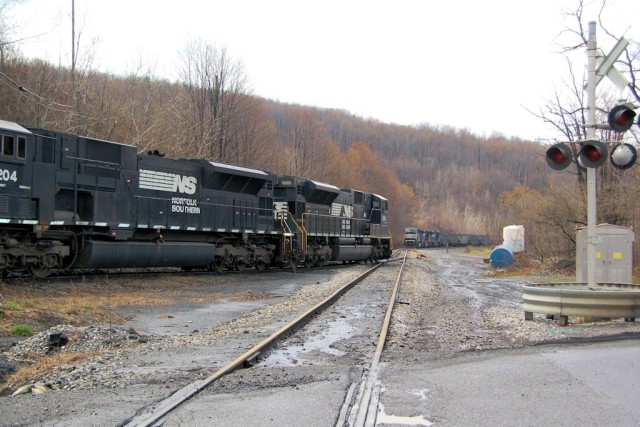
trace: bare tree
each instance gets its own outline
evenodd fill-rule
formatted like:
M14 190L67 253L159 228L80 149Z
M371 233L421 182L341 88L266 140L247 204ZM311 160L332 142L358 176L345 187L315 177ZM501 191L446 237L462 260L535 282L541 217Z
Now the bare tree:
M559 53L565 56L567 67L567 77L563 79L561 89L555 88L552 97L535 115L555 128L560 136L556 141L569 143L575 159L583 143L587 138L587 103L585 89L587 79L586 52L588 37L587 25L584 16L586 4L583 0L578 0L576 8L565 13L571 24L561 32L563 43ZM574 190L564 189L573 193L562 196L555 194L546 196L552 202L538 203L529 212L529 221L543 226L538 228L531 227L527 229L547 234L546 240L566 238L566 244L559 246L567 248L574 247L575 231L569 227L573 221L573 228L584 224L586 203L563 203L577 194L583 201L586 196L586 169L581 168L576 161L572 169L576 177ZM598 186L598 221L626 226L630 226L635 222L633 218L637 196L636 185L631 185L637 174L633 169L621 171L606 162L597 170ZM608 89L605 83L598 87L596 104L600 107L596 112L596 122L603 123L607 121L607 114L617 101L616 96L619 92ZM638 57L627 51L625 56L615 66L631 78L630 92L638 101L638 88L635 76L639 64ZM634 133L619 133L600 127L596 133L596 139L607 142L608 150L612 151L619 144ZM608 0L602 0L598 14L598 24L605 36L598 40L599 45L618 40L603 19ZM545 238L539 235L534 238L540 248L550 248L550 244L544 242Z
M19 43L24 39L17 39L11 35L14 29L9 16L9 12L13 5L21 2L23 0L5 0L0 3L0 66L4 65L5 61L11 57L15 52L15 45Z
M241 96L248 94L248 84L241 63L234 60L226 50L197 39L189 43L182 54L182 64L180 76L185 88L187 106L186 111L177 112L185 118L184 122L191 124L190 128L184 129L186 139L184 143L199 157L211 157L216 160L227 161L232 155L234 136L230 133L233 121L239 111Z

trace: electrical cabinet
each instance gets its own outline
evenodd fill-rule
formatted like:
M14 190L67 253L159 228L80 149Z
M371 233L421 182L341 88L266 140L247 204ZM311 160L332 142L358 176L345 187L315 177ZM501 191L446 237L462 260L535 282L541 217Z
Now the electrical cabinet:
M596 226L596 234L594 238L596 246L595 261L595 279L597 283L632 283L634 231L630 228L608 224L601 224ZM581 283L588 283L587 254L587 227L578 229L576 239L576 282Z

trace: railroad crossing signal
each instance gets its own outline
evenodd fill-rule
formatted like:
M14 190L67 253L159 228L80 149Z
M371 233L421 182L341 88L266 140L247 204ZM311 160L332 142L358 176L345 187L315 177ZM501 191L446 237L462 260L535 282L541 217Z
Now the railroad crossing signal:
M636 162L637 158L637 152L634 146L630 144L626 143L622 143L615 148L611 154L610 159L612 164L615 168L624 170L631 167Z
M634 119L637 113L632 109L633 105L627 103L616 105L608 114L608 123L610 128L615 131L622 133L628 131L633 125ZM640 127L640 118L638 123Z
M603 165L606 159L608 152L605 144L596 140L588 140L583 143L575 161L582 168L597 168ZM546 161L549 167L555 170L561 170L565 169L571 164L573 157L571 150L567 144L563 143L557 143L547 149L546 154ZM635 147L628 143L623 143L616 146L613 150L610 156L611 163L615 168L623 170L629 168L634 165L637 159L637 151Z
M553 169L558 170L562 170L567 168L572 161L572 154L570 148L566 145L562 143L557 143L548 149L546 153L546 160L548 165Z
M583 144L578 156L578 161L581 166L589 168L595 168L599 167L603 164L606 159L607 151L606 146L602 142L595 140L590 140Z

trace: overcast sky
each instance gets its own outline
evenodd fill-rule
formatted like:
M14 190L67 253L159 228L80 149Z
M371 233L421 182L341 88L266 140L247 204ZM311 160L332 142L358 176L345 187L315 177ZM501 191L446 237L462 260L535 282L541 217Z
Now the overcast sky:
M561 12L575 10L578 0L460 0L456 1L406 0L385 1L377 0L75 0L76 32L81 32L84 44L97 39L97 60L93 65L100 70L120 74L133 70L142 58L147 64L155 64L157 75L174 78L180 52L192 38L200 38L226 49L231 56L242 63L255 95L288 103L346 110L364 118L372 117L384 122L413 125L426 123L435 126L450 126L489 136L494 132L527 139L548 139L559 136L526 109L537 112L567 75L564 59L557 53L562 31L573 24ZM68 65L71 51L71 0L24 0L10 9L20 35L30 38L20 46L24 54ZM605 24L617 35L640 40L640 0L611 0L605 10ZM598 45L608 54L615 41L598 28ZM599 2L584 1L590 5L584 15L585 21L596 20Z

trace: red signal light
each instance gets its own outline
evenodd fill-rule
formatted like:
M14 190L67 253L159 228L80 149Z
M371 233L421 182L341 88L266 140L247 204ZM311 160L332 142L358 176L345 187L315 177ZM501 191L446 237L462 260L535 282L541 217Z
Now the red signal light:
M560 151L560 150L557 149L553 150L549 153L549 157L554 164L559 165L563 163L566 159L565 155Z
M632 110L629 105L625 104L621 104L616 106L609 112L608 117L608 123L610 128L615 131L621 133L626 131L630 129L634 123L633 122L636 115L635 111Z
M594 140L589 140L584 143L580 151L579 156L579 161L584 167L595 168L601 166L604 162L606 158L606 153L607 153L605 145L602 142Z
M559 143L550 147L546 152L546 160L549 167L556 170L562 170L566 168L571 163L572 159L572 155L571 151L567 145Z
M583 150L582 151L582 155L587 158L590 162L597 162L601 159L602 155L594 146L588 146Z

